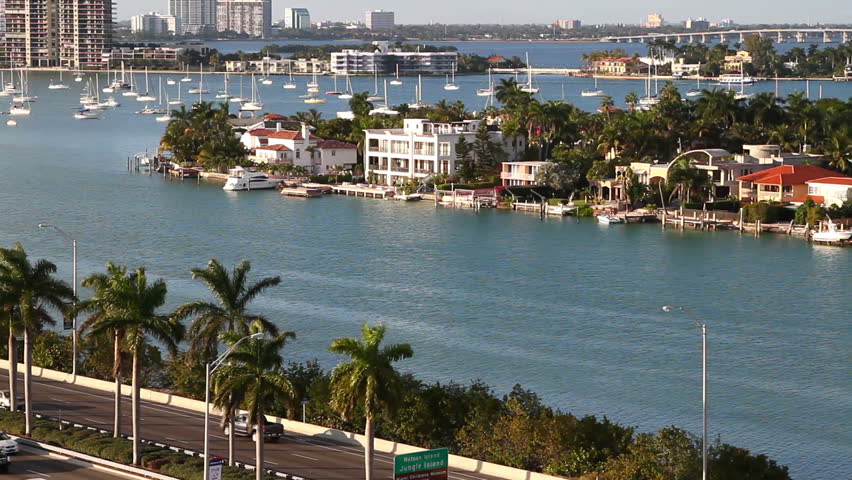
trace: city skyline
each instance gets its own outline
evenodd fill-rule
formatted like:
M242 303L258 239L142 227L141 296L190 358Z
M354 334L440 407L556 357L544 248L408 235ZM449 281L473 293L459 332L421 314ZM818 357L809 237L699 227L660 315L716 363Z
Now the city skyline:
M660 0L639 5L618 0L608 0L578 9L554 0L541 0L534 10L518 3L505 1L489 5L488 12L484 13L478 4L460 4L447 0L436 0L427 4L401 4L385 0L358 2L335 0L320 3L308 2L292 2L288 1L273 1L272 22L281 21L286 7L304 7L311 11L312 20L354 20L363 21L366 10L384 9L396 12L396 24L425 24L431 22L452 24L471 23L501 24L550 23L559 18L577 18L587 25L606 23L642 24L649 13L660 12L667 22L678 22L701 16L713 21L730 18L741 24L762 23L852 23L852 3L843 4L832 0L815 0L806 4L797 3L786 8L777 8L782 5L767 0L745 4L731 0L723 0L700 6L689 6L673 0ZM127 20L133 15L155 11L164 12L168 10L167 0L118 0L117 5L118 20Z

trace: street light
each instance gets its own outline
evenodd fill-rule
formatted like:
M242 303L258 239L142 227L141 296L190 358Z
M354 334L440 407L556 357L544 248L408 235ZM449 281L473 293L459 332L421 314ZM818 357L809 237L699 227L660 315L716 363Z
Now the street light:
M702 421L703 425L702 438L702 480L707 480L708 462L708 445L707 441L708 435L707 393L707 325L701 322L693 315L691 311L684 307L666 305L662 307L664 312L681 311L689 318L694 321L700 332L702 337Z
M204 434L204 468L203 479L208 480L209 470L209 416L210 394L210 380L211 374L223 364L226 359L234 350L239 344L248 339L252 339L262 337L265 333L259 332L241 338L236 342L227 350L216 358L213 362L206 363L205 396Z
M72 249L72 285L73 293L76 302L77 292L77 244L76 240L63 230L55 225L41 223L37 225L40 228L51 228L55 230L67 240L71 243ZM77 332L76 313L72 317L72 377L76 382L77 362Z

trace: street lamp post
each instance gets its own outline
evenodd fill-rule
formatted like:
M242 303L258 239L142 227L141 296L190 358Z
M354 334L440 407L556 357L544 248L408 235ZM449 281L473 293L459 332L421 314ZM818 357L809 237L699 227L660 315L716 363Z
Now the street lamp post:
M667 305L662 307L663 311L670 312L677 310L681 311L688 317L693 320L701 333L702 339L702 422L703 426L702 433L702 480L707 480L708 468L708 417L707 394L707 325L697 320L690 310L684 307L670 306Z
M209 416L210 394L210 380L211 374L215 372L224 362L239 344L245 340L252 338L258 338L264 335L261 331L241 338L236 342L227 350L216 358L213 362L206 363L205 392L204 438L204 464L203 479L208 480L209 472Z
M40 228L51 228L55 230L67 240L71 243L72 249L72 288L76 303L77 291L77 241L63 230L55 225L41 223L37 225ZM78 345L77 330L76 313L72 317L72 376L74 381L76 381L77 367L77 356Z

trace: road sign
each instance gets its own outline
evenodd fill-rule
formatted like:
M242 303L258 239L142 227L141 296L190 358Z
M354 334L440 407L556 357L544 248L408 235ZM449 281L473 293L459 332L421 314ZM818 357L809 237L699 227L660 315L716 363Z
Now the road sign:
M208 480L222 480L222 471L224 463L224 457L212 457L209 461Z
M394 466L394 480L448 480L448 448L441 448L432 450L399 455L395 455Z

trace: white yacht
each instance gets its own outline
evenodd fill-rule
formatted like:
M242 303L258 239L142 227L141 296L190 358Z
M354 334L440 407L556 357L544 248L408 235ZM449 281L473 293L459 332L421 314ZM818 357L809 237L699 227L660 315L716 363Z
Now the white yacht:
M736 74L723 74L718 77L718 83L725 86L730 85L752 85L754 82L754 78L750 76L740 73Z
M31 115L31 109L28 105L24 104L11 105L9 114L15 116Z
M605 224L620 224L625 223L625 218L614 215L607 215L603 214L597 216L598 223Z
M222 190L231 191L244 191L264 189L275 189L281 182L281 180L273 179L269 178L266 174L238 166L228 171L229 176Z
M852 230L846 230L839 228L830 218L825 222L820 223L819 230L812 232L812 240L815 242L829 242L827 243L843 242L852 239Z
M86 120L97 119L99 118L96 113L91 111L88 109L81 109L74 113L73 118L80 120Z

